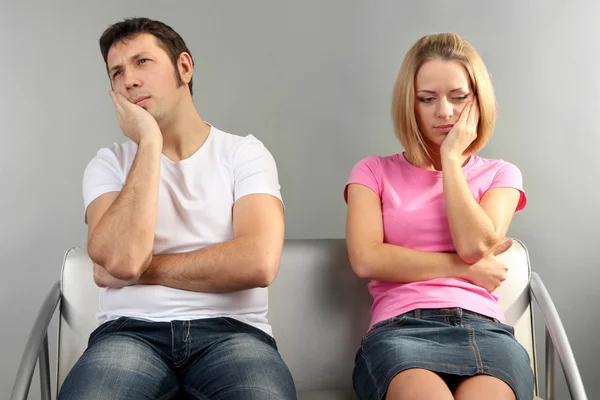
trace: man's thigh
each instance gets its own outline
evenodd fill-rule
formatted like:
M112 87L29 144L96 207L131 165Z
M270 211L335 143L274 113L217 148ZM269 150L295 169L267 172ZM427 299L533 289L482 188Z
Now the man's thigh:
M281 358L276 348L275 341L265 333L240 322L227 319L236 327L229 332L222 332L220 340L214 340L196 359L183 377L183 389L188 399L235 400L281 400L296 399L296 390L290 371Z
M68 374L61 388L58 400L75 399L98 400L103 399L130 399L135 400L140 399L155 400L172 398L177 392L179 387L177 379L172 370L152 347L142 340L133 336L117 333L109 333L93 341Z

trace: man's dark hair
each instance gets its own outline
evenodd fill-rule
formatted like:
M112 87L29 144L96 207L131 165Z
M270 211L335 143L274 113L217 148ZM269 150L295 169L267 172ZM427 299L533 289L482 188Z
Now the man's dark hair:
M165 50L171 60L174 67L177 81L180 87L183 83L177 65L178 59L181 53L185 52L192 55L181 36L169 26L162 22L145 18L129 18L114 24L107 28L103 33L99 41L101 52L106 65L108 53L113 45L124 40L133 38L140 34L148 33L154 36L158 41L159 46ZM192 79L189 83L190 94L193 95L192 84Z

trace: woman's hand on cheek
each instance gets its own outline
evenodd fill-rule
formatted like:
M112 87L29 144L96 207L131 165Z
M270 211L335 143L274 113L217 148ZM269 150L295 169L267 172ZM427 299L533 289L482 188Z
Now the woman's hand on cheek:
M459 160L464 157L464 152L477 137L477 128L479 120L479 108L475 98L474 101L467 104L462 111L459 119L447 135L442 144L440 149L442 158L453 159Z

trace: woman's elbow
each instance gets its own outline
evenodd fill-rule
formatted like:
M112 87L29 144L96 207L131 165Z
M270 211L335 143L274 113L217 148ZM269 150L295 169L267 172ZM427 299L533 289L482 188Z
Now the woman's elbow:
M355 274L361 279L371 279L372 275L372 270L371 265L364 252L357 252L349 251L349 256L350 264Z
M365 279L369 280L372 279L372 272L368 265L359 263L357 264L352 264L353 271L354 271L357 276L361 279Z
M359 241L361 242L347 240L347 247L350 264L354 272L360 279L373 280L377 280L378 273L376 266L380 264L377 260L379 255L381 254L381 243L376 241Z
M491 236L490 237L482 238L483 239L467 242L456 247L456 251L459 256L465 263L470 264L475 264L488 255L493 252L493 251L500 241L496 238Z
M485 253L483 251L476 249L470 249L468 250L457 250L457 253L462 260L465 263L470 265L475 264L485 257Z

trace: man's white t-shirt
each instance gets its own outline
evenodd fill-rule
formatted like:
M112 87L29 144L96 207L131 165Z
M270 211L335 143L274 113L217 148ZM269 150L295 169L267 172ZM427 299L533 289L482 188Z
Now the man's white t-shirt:
M244 137L223 132L212 126L208 138L199 150L187 159L175 163L161 154L161 164L156 227L153 254L168 254L188 252L233 239L232 210L235 201L249 194L269 194L281 200L280 188L275 161L271 154L262 143L252 135ZM266 288L257 288L229 293L214 293L186 291L158 285L136 285L117 289L105 288L101 290L99 302L100 311L97 317L100 324L123 316L152 321L188 320L217 317L231 317L256 327L272 335L272 331L267 319L268 293ZM86 166L83 179L83 196L86 211L90 203L98 197L108 192L121 191L136 154L137 146L132 140L99 150L96 157Z

